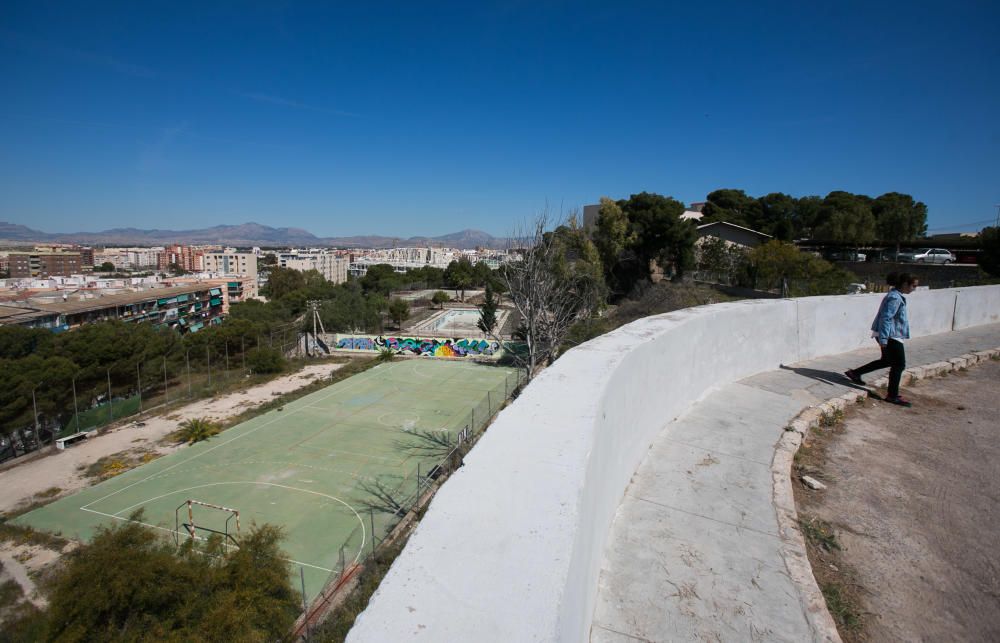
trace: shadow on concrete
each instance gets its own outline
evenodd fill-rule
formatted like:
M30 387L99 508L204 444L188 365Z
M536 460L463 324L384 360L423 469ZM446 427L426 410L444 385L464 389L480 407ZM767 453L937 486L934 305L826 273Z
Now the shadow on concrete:
M791 371L798 375L812 379L830 385L844 386L868 393L870 396L877 397L872 388L854 383L842 373L818 369L781 365L780 369Z

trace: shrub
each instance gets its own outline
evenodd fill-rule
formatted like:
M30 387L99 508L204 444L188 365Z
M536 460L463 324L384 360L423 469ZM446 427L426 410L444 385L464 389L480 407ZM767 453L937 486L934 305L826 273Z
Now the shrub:
M135 513L128 522L99 530L92 542L67 555L66 566L54 580L49 609L29 617L31 622L16 624L21 632L32 632L31 640L86 641L177 641L214 640L264 641L282 640L299 612L301 598L292 587L288 567L279 548L281 529L270 525L251 528L236 550L226 551L217 540L210 540L204 553L189 541L178 551L173 542L162 538L143 525L141 512Z
M181 423L180 428L178 433L180 440L190 444L208 439L220 432L221 428L215 423L207 419L201 418L193 418Z
M280 373L285 370L287 363L285 359L279 350L273 348L263 347L259 347L248 351L247 362L248 366L253 373L264 374Z

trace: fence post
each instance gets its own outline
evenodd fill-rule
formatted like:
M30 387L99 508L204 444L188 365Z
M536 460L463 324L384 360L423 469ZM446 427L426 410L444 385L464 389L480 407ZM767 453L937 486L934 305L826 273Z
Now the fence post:
M76 431L80 433L80 422L78 406L77 401L77 396L75 384L75 374L72 379L72 384L74 404L74 411L76 419Z
M300 575L302 591L303 612L305 621L305 636L307 643L310 639L309 618L304 578L304 568L300 565Z
M139 414L141 415L143 410L142 407L142 400L141 381L140 362L137 362L137 385L139 404Z
M163 359L164 381L164 404L169 404L168 385L167 366L166 361L166 357L164 354Z
M110 374L110 369L107 370L108 386L108 392L109 414L109 423L114 421L113 410L112 394Z
M371 543L371 553L373 562L377 565L375 556L376 548L376 541L374 521L374 509L370 508Z

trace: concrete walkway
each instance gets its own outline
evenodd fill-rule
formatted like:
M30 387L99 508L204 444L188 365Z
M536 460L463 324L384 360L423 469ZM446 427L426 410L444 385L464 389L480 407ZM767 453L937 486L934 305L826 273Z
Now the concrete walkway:
M802 578L801 559L789 561L789 551L795 545L778 525L772 469L778 444L790 422L803 410L858 389L840 374L845 370L878 357L874 342L871 348L794 364L718 388L662 430L626 491L610 532L601 573L591 635L591 641L785 641L838 640L829 618L818 608L816 589L793 579ZM1000 323L907 341L907 361L911 367L940 362L969 353L1000 347ZM887 373L883 371L866 375L868 383Z

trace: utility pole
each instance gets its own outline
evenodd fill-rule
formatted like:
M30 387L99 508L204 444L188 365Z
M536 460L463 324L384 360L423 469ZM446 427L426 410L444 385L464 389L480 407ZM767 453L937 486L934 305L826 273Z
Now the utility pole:
M139 410L140 416L143 412L142 403L141 378L140 366L141 362L137 362L137 386L139 402Z
M189 385L189 398L192 397L192 384L190 364L189 356L190 350L187 350L185 354L186 363L186 367Z
M210 353L210 347L206 344L206 361L208 376L208 383L209 389L211 386L211 376Z
M163 359L164 385L164 402L165 404L169 402L168 389L168 381L167 370L166 357L164 354Z
M317 353L319 352L320 342L318 335L318 330L325 332L319 312L323 302L319 300L307 300L307 305L312 315L312 319L314 342L315 349Z

